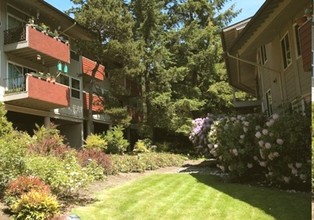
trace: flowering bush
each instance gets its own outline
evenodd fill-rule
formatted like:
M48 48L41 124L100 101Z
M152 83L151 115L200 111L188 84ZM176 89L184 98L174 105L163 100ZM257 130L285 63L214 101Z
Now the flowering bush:
M255 146L255 141L254 137L255 131L261 123L264 117L257 115L240 115L236 117L225 117L221 118L214 122L212 128L208 134L208 140L209 144L207 146L211 155L217 158L217 167L221 169L224 172L228 172L237 177L251 176L252 174L256 174L259 169L254 163L252 156L259 150Z
M268 181L275 184L296 185L310 184L311 156L311 140L310 121L308 117L297 114L286 114L281 116L275 114L265 122L265 125L258 130L255 135L258 144L259 152L255 156L256 162L263 168L263 172Z
M205 146L206 146L208 142L207 137L208 132L211 128L212 122L213 124L213 119L209 116L208 116L204 118L198 118L193 120L192 123L192 130L189 137L190 140L197 149L200 150Z

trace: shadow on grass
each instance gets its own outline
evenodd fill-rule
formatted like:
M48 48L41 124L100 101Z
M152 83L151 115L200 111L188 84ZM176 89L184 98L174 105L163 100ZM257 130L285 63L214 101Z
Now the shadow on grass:
M181 173L187 172L197 180L197 181L215 189L233 198L244 202L263 211L267 214L278 220L307 220L311 219L311 193L302 193L304 192L291 193L281 190L263 187L253 186L246 184L229 183L225 181L226 179L218 175L219 171L212 166L212 162L206 161L198 165L186 165L186 169L182 170Z

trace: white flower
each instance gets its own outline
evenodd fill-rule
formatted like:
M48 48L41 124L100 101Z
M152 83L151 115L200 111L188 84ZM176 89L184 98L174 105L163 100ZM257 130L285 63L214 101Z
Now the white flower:
M276 143L279 145L281 145L285 142L281 139L279 137L276 141Z
M306 175L304 174L300 174L300 178L301 180L305 180L306 179Z
M271 119L267 122L266 123L267 127L269 127L273 125L274 123L274 119Z
M246 138L245 137L244 133L243 135L240 135L241 140L242 139Z
M259 159L257 158L259 157L255 156L252 158L256 161Z
M231 121L235 121L237 119L235 117L231 117Z
M291 172L293 175L297 176L297 172L298 173L297 169L292 169Z
M260 147L263 147L264 145L264 141L262 140L261 139L258 143Z
M247 166L248 168L252 168L253 166L253 164L252 163L248 163Z
M207 145L210 150L213 146L212 144L211 144L209 144Z
M224 158L221 156L219 156L219 160L222 160Z
M271 147L271 145L268 141L266 144L265 142L265 147L266 149L270 149Z
M289 183L291 178L286 176L283 177L284 182Z
M265 159L265 156L262 150L260 148L260 155L262 159Z
M272 116L273 119L275 120L279 118L279 115L276 113L275 112Z
M218 144L214 144L214 148L218 148Z
M271 131L269 134L270 137L274 136L274 135Z
M248 128L247 127L243 127L243 130L246 134L248 130Z
M229 164L228 168L231 172L233 170L231 166Z
M263 129L262 132L265 136L266 135L268 134L268 130L267 129Z
M288 168L293 169L294 169L293 165L294 164L290 163L288 164Z
M256 132L255 136L256 138L260 138L261 137L261 133L259 131L257 132Z
M266 167L266 162L264 161L259 161L260 166L265 167Z
M274 158L273 154L271 152L268 156L269 161L270 160L273 160Z
M271 176L273 175L273 172L269 172L268 175Z
M296 162L295 164L296 168L301 168L302 167L302 163L300 163Z
M249 122L245 121L243 121L243 125L245 126L249 126Z
M220 168L224 173L225 171L225 167L221 165Z
M235 156L238 156L238 152L237 149L233 149L232 151Z
M273 152L273 156L275 157L279 157L281 155L277 152Z

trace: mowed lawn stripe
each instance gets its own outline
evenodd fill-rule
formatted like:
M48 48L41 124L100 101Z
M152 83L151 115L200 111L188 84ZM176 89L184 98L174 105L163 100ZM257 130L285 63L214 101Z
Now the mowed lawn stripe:
M289 193L282 191L244 185L223 183L216 177L207 175L171 174L153 174L119 187L113 188L100 192L98 198L100 201L88 206L74 209L72 213L79 215L82 220L105 219L144 219L163 219L167 220L178 219L219 219L259 219L263 220L274 219L296 219L301 220L310 219L311 213L311 198L310 194L300 193Z

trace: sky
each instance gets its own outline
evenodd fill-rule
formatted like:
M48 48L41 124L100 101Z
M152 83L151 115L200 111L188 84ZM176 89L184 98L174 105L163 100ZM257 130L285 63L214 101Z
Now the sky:
M265 1L266 0L229 0L226 5L225 7L227 7L233 4L235 4L235 9L237 10L242 9L242 11L237 17L232 20L231 24L233 24L250 17L253 16ZM69 0L46 0L46 2L47 2L55 7L61 11L65 11L73 6L72 2Z

